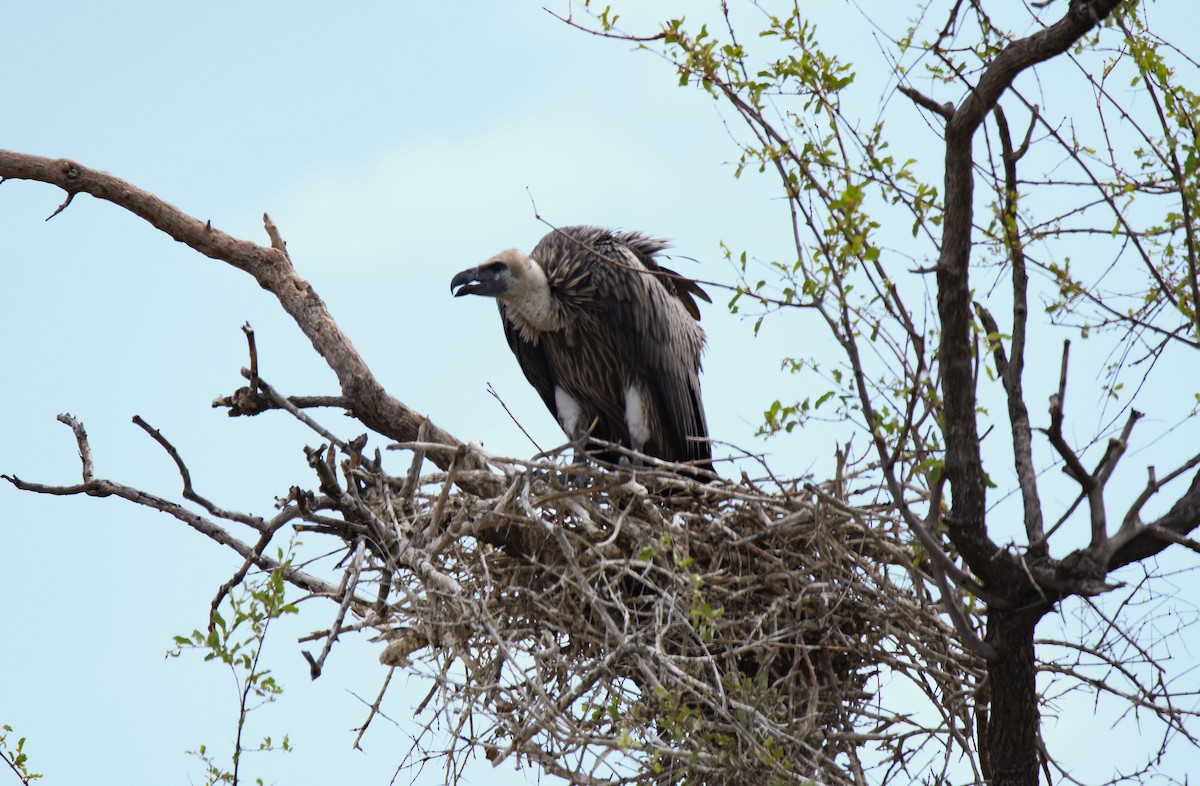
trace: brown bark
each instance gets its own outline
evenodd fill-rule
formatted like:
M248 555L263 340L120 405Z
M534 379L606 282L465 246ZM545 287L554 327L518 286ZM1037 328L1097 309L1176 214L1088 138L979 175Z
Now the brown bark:
M987 67L979 81L948 117L945 130L944 229L937 268L938 306L941 328L942 389L945 411L946 474L952 493L952 514L947 522L949 537L987 588L1002 592L1010 602L1011 609L993 607L989 612L986 640L997 652L987 663L991 703L987 733L992 786L1036 786L1038 779L1037 739L1038 719L1033 636L1037 621L1049 608L1029 581L1017 557L994 542L987 533L985 480L978 427L974 363L976 348L972 331L972 305L969 272L972 247L974 164L972 144L976 132L999 99L1024 69L1063 53L1118 5L1119 0L1099 0L1090 3L1074 2L1059 22L1005 47Z
M1013 611L989 611L986 641L994 647L998 655L988 663L988 678L991 697L986 735L991 786L1007 786L1011 784L1028 784L1035 786L1038 782L1038 739L1039 719L1033 637L1035 625L1048 607Z
M187 214L158 197L108 173L87 168L73 161L0 150L0 180L25 179L55 185L69 194L56 213L66 208L78 193L86 193L126 209L179 242L208 257L225 262L251 275L259 285L276 296L282 308L289 314L336 375L347 407L364 425L392 439L403 442L416 441L419 427L428 419L388 394L343 332L311 285L296 272L274 227L267 221L272 246L262 246L231 236ZM430 422L424 433L428 441L458 447L463 443ZM443 469L448 468L453 452L436 451L428 457Z
M1009 45L989 64L979 82L949 117L945 130L944 227L941 250L937 266L938 308L941 324L942 387L945 407L946 472L953 498L953 513L949 525L949 535L972 569L989 584L1025 585L1018 562L992 543L986 531L986 494L976 413L977 404L974 374L975 347L971 331L971 300L969 276L973 211L973 136L1001 96L1023 70L1064 52L1117 6L1120 0L1098 0L1090 3L1072 3L1064 17L1055 24Z
M1151 557L1174 543L1180 542L1200 524L1200 473L1193 477L1188 490L1163 516L1138 530L1136 535L1117 549L1106 567L1111 570Z

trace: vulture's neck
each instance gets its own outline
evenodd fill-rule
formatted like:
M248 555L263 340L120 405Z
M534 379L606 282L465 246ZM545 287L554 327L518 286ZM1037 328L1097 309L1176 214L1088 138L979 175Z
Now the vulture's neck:
M519 284L507 292L504 298L508 304L522 319L529 327L539 331L549 331L561 329L566 325L561 310L554 300L546 273L537 261L531 258L526 258L527 268L518 280Z

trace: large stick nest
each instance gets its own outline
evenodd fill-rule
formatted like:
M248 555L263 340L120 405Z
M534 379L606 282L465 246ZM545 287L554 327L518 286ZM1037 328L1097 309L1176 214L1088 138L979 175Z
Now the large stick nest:
M956 646L920 571L921 558L896 531L886 510L849 506L843 484L778 483L769 491L750 481L704 483L666 471L610 472L590 465L487 459L493 468L420 474L425 451L443 446L413 443L416 456L406 479L344 464L346 485L335 488L330 456L312 455L326 492L354 527L342 535L359 543L350 571L361 590L370 574L386 577L377 602L359 610L388 643L380 660L433 677L436 721L453 732L447 767L452 775L468 751L481 750L497 765L511 756L578 783L783 783L810 778L822 783L861 783L871 767L914 772L913 751L936 735L941 756L971 735L963 689L978 678L978 664ZM899 711L879 691L903 676L919 688Z

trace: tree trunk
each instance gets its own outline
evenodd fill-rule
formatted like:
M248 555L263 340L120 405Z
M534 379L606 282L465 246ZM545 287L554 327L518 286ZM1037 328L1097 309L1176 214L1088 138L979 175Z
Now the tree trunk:
M993 610L989 611L986 639L996 650L999 656L988 662L990 705L986 742L990 761L990 786L1038 786L1038 727L1039 721L1034 650L1034 629L1045 610L1039 602L1033 607L1007 611Z

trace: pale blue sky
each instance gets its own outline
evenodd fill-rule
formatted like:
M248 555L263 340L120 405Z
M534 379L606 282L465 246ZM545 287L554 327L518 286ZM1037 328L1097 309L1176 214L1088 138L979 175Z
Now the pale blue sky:
M552 224L593 223L641 230L672 239L686 273L731 282L719 256L719 241L766 259L790 256L786 212L770 178L730 176L737 151L715 102L696 91L679 89L671 67L652 55L572 31L545 12L540 1L497 4L367 2L339 7L309 3L25 3L7 10L0 59L0 147L75 160L118 175L235 235L263 242L260 215L268 211L283 232L293 258L391 393L461 438L482 440L493 453L529 455L533 449L485 390L490 381L543 447L561 441L561 434L511 359L491 304L449 297L450 276L506 247L530 248L547 229L533 215L529 195ZM281 414L231 420L208 403L241 384L244 320L256 327L263 376L293 394L335 393L334 378L272 300L243 274L192 252L110 205L83 196L48 224L62 193L45 186L14 181L0 185L0 326L6 339L0 430L0 471L43 482L72 482L79 476L71 433L53 418L68 410L88 426L98 474L174 498L179 482L170 460L128 420L137 413L162 430L187 458L197 489L228 506L262 513L292 484L313 485L301 448L316 438ZM234 693L226 672L197 658L164 661L172 636L203 625L212 594L241 561L169 518L116 500L38 497L0 486L0 594L7 633L0 647L0 719L30 738L28 753L48 786L88 783L157 784L201 781L200 767L183 752L202 743L225 756L233 730ZM377 646L354 640L338 645L321 680L311 684L294 639L326 625L333 609L312 604L275 630L267 653L286 688L281 704L251 715L251 735L291 733L296 753L248 763L250 773L278 783L387 783L417 728L411 714L428 684L397 678L386 709L399 726L377 719L361 753L349 749L358 725L383 676ZM824 472L843 430L823 427L764 443L752 436L769 400L820 393L822 383L779 373L781 355L833 352L815 319L800 313L767 323L757 340L716 293L703 318L710 335L704 386L713 437L770 454L776 473ZM811 4L828 47L869 59L860 71L862 106L878 107L887 84L854 6L830 0ZM924 141L896 155L940 158L936 141L913 109L907 134ZM483 765L470 782L524 782L524 775ZM676 14L681 3L638 3L645 20ZM1147 439L1170 432L1179 414L1151 418ZM1055 377L1031 374L1032 401L1042 401ZM320 420L347 437L360 431L331 411ZM433 762L416 782L441 783L440 763ZM1042 370L1057 368L1057 349L1047 350ZM1113 752L1139 741L1114 734ZM1134 463L1127 490L1145 477Z

